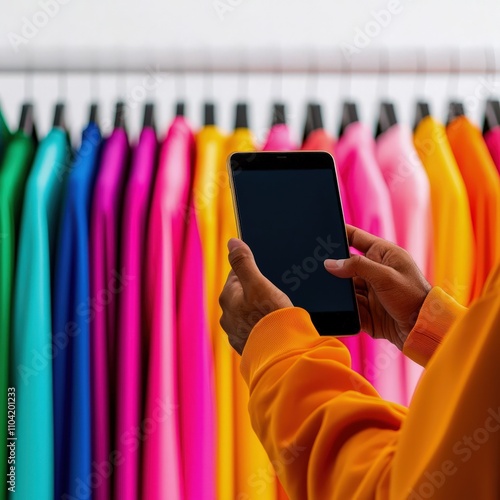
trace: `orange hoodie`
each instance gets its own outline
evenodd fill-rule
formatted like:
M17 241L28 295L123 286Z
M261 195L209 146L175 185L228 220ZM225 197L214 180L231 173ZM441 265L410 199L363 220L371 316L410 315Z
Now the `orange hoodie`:
M500 334L500 267L490 277L482 295L468 311L437 287L432 289L425 301L415 326L404 346L405 353L426 367L409 409L383 400L365 379L350 369L349 353L339 339L320 337L314 328L306 311L299 308L282 309L266 316L254 327L242 355L241 372L250 389L249 409L253 426L271 459L281 481L291 499L413 499L491 499L500 497L500 394L496 385L500 375Z

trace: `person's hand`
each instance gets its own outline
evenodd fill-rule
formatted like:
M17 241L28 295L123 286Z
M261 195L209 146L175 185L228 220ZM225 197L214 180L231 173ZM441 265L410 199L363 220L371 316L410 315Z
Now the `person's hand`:
M343 278L353 277L358 303L362 330L375 338L385 338L401 349L416 320L423 303L431 288L410 255L402 248L354 227L347 225L349 244L365 255L353 255L347 260L325 260L325 267L332 275Z
M228 244L229 254L229 259L232 269L219 299L223 313L219 323L228 335L231 346L240 354L242 353L251 330L260 319L271 312L279 309L293 306L288 296L263 276L257 266L250 248L242 241L238 239L231 239Z

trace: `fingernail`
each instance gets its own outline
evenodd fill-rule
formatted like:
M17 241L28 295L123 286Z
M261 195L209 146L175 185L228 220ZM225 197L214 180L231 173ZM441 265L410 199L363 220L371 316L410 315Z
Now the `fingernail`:
M230 252L242 245L242 241L239 239L235 238L231 238L228 242L227 246L229 251Z
M343 267L345 263L345 259L337 259L339 260L333 259L328 259L324 261L324 265L327 270L334 270Z

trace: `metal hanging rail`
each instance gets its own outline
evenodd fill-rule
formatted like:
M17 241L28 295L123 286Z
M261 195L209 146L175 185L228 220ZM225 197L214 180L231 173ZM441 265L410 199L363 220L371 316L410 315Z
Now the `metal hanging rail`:
M197 50L173 49L136 49L115 51L91 49L43 50L16 53L7 49L0 53L0 74L17 72L76 73L143 73L152 71L170 73L263 73L304 74L311 73L334 74L350 73L364 75L384 73L399 74L448 74L452 73L469 74L497 73L500 69L497 63L497 51L494 47L476 48L409 49L358 48L353 45L334 48L290 50L252 49L235 48L231 50L214 48Z

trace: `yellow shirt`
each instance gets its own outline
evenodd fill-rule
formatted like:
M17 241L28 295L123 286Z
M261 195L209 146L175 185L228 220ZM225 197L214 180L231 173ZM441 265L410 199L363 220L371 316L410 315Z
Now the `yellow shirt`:
M365 499L394 500L431 498L435 500L500 498L500 395L496 381L500 379L500 334L500 268L496 268L480 299L467 311L437 287L433 289L425 301L405 352L411 354L430 339L435 343L447 331L446 336L429 361L420 353L427 366L409 408L383 400L365 379L351 370L348 350L337 338L318 336L306 311L299 308L282 309L264 317L252 330L242 356L241 371L250 389L250 413L253 425L273 462L278 464L278 475L291 499L328 500ZM423 343L415 340L419 335L427 338Z
M234 352L233 360L235 437L234 443L235 479L235 489L232 499L243 500L275 500L277 488L274 470L264 449L251 426L248 410L248 390L240 374L240 357ZM219 259L223 264L224 281L231 269L227 259L227 243L230 237L238 237L228 176L226 172L225 182L221 186L221 196L219 210L219 219L221 223ZM233 134L228 138L226 146L226 156L234 152L253 151L255 148L250 130L241 128L235 130ZM225 340L228 346L227 338L224 333ZM223 168L227 172L225 162Z
M430 181L433 225L434 259L433 284L441 287L463 305L467 305L471 297L475 271L475 260L474 235L466 187L450 146L444 126L431 117L426 117L420 123L415 131L414 142L418 154L425 168Z
M216 395L217 447L217 491L216 498L224 500L232 500L234 496L234 458L233 375L233 355L224 332L219 324L220 312L218 297L225 281L225 268L222 262L226 260L226 252L221 255L219 207L228 178L223 171L225 160L225 138L216 126L205 126L196 136L197 157L193 185L193 198L199 226L203 251L208 319L211 331L214 359Z

